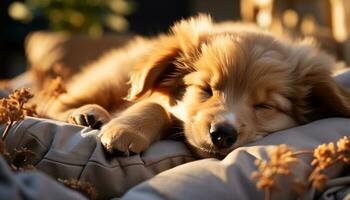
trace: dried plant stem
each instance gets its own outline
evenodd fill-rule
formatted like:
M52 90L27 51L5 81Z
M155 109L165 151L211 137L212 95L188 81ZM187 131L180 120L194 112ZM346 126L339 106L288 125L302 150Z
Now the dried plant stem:
M2 135L2 140L5 140L6 137L12 125L13 125L13 121L11 121L6 127Z
M338 162L342 160L339 158L338 158L336 159L331 162L330 162L328 166L324 168L319 167L319 166L314 169L314 171L321 170L325 170L329 168Z
M19 106L19 110L22 110L23 108L24 103L22 101Z
M8 135L8 133L14 122L14 120L11 120L10 123L8 123L2 135L2 140L5 140L6 136ZM22 110L24 105L24 104L22 101L19 105L19 106L18 110Z
M311 154L312 156L313 152L314 151L310 151L307 150L303 151L299 151L292 154L295 156L306 155Z
M303 195L306 189L315 188L320 191L324 188L329 179L327 171L331 167L340 162L347 165L350 165L350 141L346 135L335 143L333 142L321 144L316 148L312 150L306 150L294 152L285 145L280 145L272 150L268 151L269 161L266 161L258 159L255 160L255 165L259 168L252 173L252 179L257 180L256 188L264 191L265 199L266 200L272 199L272 193L277 187L277 177L283 175L293 177L294 175L291 170L289 164L296 163L300 159L296 157L305 155L314 157L311 163L312 170L308 177L306 184L304 183L303 179L293 179L294 190L300 195Z
M41 117L48 117L47 115L48 111L52 106L55 102L56 99L61 95L67 92L65 87L62 81L62 78L60 77L56 77L56 78L52 80L47 90L44 90L41 95L42 95L44 100L46 99L47 102L43 107L40 112Z
M326 169L330 167L340 161L342 160L339 158L335 159L331 164L331 165L326 168Z

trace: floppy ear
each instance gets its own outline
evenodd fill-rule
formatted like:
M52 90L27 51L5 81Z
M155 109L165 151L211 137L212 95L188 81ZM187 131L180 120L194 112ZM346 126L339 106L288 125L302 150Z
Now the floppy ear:
M181 76L188 72L185 66L179 60L183 61L193 59L195 53L199 44L210 31L212 22L209 16L199 15L199 16L178 22L173 26L169 35L162 35L155 39L153 50L143 61L138 64L133 72L131 72L130 81L131 87L127 99L130 100L134 100L142 96L149 91L153 91L157 89L162 89L179 84L180 76Z
M313 80L311 83L311 90L309 98L311 103L312 109L309 118L313 120L314 119L329 117L350 117L350 92L345 88L337 84L333 78L329 76L321 76L317 78L320 80Z
M338 84L331 75L331 67L335 65L334 59L327 54L323 52L316 50L311 46L304 46L299 49L299 56L300 54L298 69L299 73L298 76L302 77L299 81L304 88L308 88L308 95L306 98L307 107L310 107L310 112L306 114L307 121L330 117L350 117L350 92L344 87Z
M163 37L159 38L159 42L157 46L153 52L143 61L136 66L134 71L131 73L130 80L131 87L127 99L132 100L139 98L147 92L153 90L155 85L165 74L175 70L174 62L179 55L181 51L179 46L176 40L172 37Z

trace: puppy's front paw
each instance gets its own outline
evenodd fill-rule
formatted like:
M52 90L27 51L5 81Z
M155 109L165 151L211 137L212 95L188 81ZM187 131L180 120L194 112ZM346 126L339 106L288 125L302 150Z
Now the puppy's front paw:
M107 123L111 118L109 114L105 109L98 105L94 104L88 104L74 110L69 116L67 121L70 123L79 125L86 126L96 129L97 129L101 128L103 124Z
M117 150L125 153L125 155L129 155L130 152L139 153L145 150L149 147L150 143L149 139L144 136L136 131L129 125L125 125L114 121L110 121L109 123L102 127L101 131L99 136L102 143L106 149L110 152Z

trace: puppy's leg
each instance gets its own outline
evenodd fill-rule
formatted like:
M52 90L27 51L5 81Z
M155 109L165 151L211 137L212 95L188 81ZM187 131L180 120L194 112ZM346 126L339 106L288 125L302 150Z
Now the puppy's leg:
M110 116L106 109L111 110L117 109L126 102L123 98L127 92L127 88L126 84L122 84L116 85L109 80L109 82L103 80L91 80L89 85L84 79L79 79L73 83L73 87L68 88L68 93L61 95L47 111L48 117L59 120L68 122L79 125L88 126L95 128L110 121Z
M67 86L67 93L63 94L56 99L52 106L48 109L47 114L49 118L65 121L75 124L94 127L94 125L109 122L110 116L106 110L111 111L118 109L127 102L123 99L127 94L128 86L127 84L128 76L124 69L120 68L107 69L99 68L99 66L92 66L91 69L80 74L71 81Z
M108 111L105 109L111 110L116 109L127 102L122 99L122 95L118 96L118 94L109 96L111 93L106 93L100 90L95 91L91 88L87 88L87 92L79 91L81 92L74 92L61 95L53 104L49 109L47 113L48 117L78 125L89 126L93 128L98 128L109 121L111 118ZM118 91L118 87L116 87L117 92Z
M90 120L76 120L77 116L79 119L81 115L88 115L92 113L97 119L102 118L102 122L106 121L106 109L110 112L123 108L128 102L124 100L128 93L130 85L128 84L130 72L144 56L149 54L149 49L153 44L152 42L142 39L136 39L124 48L112 50L104 55L99 59L85 67L83 71L77 75L68 83L67 88L68 93L61 95L48 112L48 117L56 119L85 125L85 122ZM96 104L92 106L82 107L88 104Z
M113 119L106 124L102 127L100 135L101 141L108 151L117 150L127 153L130 151L135 153L139 153L143 151L148 148L151 143L161 138L164 133L169 129L171 122L169 115L165 109L160 105L156 103L142 101L135 104L126 110L118 117Z

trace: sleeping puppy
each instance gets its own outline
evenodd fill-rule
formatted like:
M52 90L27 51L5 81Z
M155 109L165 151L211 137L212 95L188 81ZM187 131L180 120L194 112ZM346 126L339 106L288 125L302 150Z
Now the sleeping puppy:
M111 51L72 79L67 86L68 93L61 95L49 111L50 117L76 124L97 128L101 127L100 138L103 145L110 151L114 150L139 153L148 148L151 143L166 136L171 128L182 128L187 142L200 157L223 157L235 148L256 140L276 131L293 127L321 118L334 116L343 117L350 117L350 93L335 83L330 74L330 67L335 64L334 58L317 49L310 41L293 42L273 36L256 28L234 23L214 24L209 16L199 15L199 16L178 22L171 29L170 33L151 38L137 38L122 49Z

